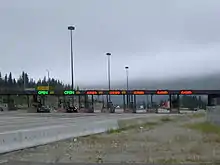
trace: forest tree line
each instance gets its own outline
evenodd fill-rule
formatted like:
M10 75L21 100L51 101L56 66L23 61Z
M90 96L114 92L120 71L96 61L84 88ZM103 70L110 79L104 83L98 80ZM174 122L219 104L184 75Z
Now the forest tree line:
M37 81L31 78L30 78L28 74L24 72L22 72L18 79L14 78L11 72L8 74L2 75L0 71L0 89L3 90L5 89L10 90L10 89L17 90L22 90L25 88L35 88L38 86L47 86L48 84L48 83L55 89L60 90L67 89L71 89L71 86L63 83L59 80L53 78L49 78L49 80L45 77L42 79L37 80Z

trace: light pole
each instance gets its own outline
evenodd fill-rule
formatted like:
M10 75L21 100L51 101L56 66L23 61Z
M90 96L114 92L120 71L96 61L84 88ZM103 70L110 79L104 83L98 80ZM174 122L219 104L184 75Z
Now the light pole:
M108 88L110 91L111 87L110 81L111 75L110 76L111 73L110 69L111 69L110 65L110 61L111 53L106 53L106 54L108 58L108 62L107 60L108 64L108 67L107 65L108 69ZM108 101L111 102L111 97L110 94L107 98L107 103ZM108 99L108 97L109 97L109 98Z
M72 35L72 31L76 29L75 28L74 26L68 26L68 30L70 30L70 42L71 46L70 44L71 56L71 89L74 90L74 74L73 59L73 50ZM72 103L74 107L74 97L72 97Z
M74 26L68 26L68 30L70 30L70 43L71 57L71 86L73 91L74 89L74 74L73 59L73 48L72 35L72 31L76 29L75 28Z
M49 86L50 88L50 81L49 83L50 79L50 73L48 69L46 69L47 73L48 81L48 90L50 90Z
M128 76L129 71L129 67L127 66L125 67L126 73L126 82L127 92L129 89L129 80L128 78L129 74ZM129 106L129 95L127 95L127 109Z

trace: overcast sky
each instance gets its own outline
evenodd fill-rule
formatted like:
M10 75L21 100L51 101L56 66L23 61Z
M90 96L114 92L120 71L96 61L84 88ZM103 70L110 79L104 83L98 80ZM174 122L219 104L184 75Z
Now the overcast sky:
M73 37L73 42L75 61L75 76L76 84L85 84L106 83L107 79L107 61L106 52L112 52L111 63L111 68L112 82L121 81L125 81L125 65L130 66L129 75L130 79L136 79L146 77L146 79L156 79L160 80L169 77L173 77L190 76L220 72L220 0L1 0L0 7L0 71L4 73L12 71L13 75L18 76L23 70L30 74L32 78L37 79L42 78L47 75L46 69L49 69L52 77L58 78L68 83L71 81L70 72L70 34L67 29L68 25L72 25L76 26Z

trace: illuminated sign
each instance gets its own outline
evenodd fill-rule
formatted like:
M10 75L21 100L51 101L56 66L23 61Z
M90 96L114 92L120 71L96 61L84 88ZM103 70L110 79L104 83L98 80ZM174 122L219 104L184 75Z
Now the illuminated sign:
M98 91L99 96L100 95L103 95L103 91Z
M70 90L66 90L66 92L65 90L63 94L66 95L71 95L75 94L75 91Z
M49 94L53 95L54 93L54 91L50 91Z
M136 95L144 95L146 93L143 91L133 91L133 94Z
M122 93L119 91L109 91L109 95L120 95Z
M165 90L158 90L156 93L156 94L161 95L165 95L169 94L169 92Z
M125 91L122 91L121 94L124 95L128 92Z
M89 95L97 95L97 91L87 91L86 94Z
M80 94L80 91L77 91L74 93L79 94Z
M49 90L49 86L38 86L37 89L39 91L44 91L42 90L47 91Z
M190 95L194 93L190 90L183 90L179 93L182 95Z
M48 95L49 93L49 91L40 90L42 91L38 91L38 95Z

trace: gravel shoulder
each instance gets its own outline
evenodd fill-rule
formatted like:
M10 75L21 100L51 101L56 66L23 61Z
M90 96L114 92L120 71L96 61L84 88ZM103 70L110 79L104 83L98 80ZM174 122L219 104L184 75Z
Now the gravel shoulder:
M93 163L110 162L120 163L124 162L137 163L166 163L170 164L183 163L220 162L220 132L203 132L195 129L195 124L205 123L205 117L202 115L183 115L185 116L165 117L159 117L153 121L148 122L135 126L131 126L118 130L110 130L106 133L71 139L37 147L6 154L0 156L1 161L9 160L18 161L51 162L57 163L62 162L68 163L79 162ZM123 122L120 125L126 125L126 121Z

